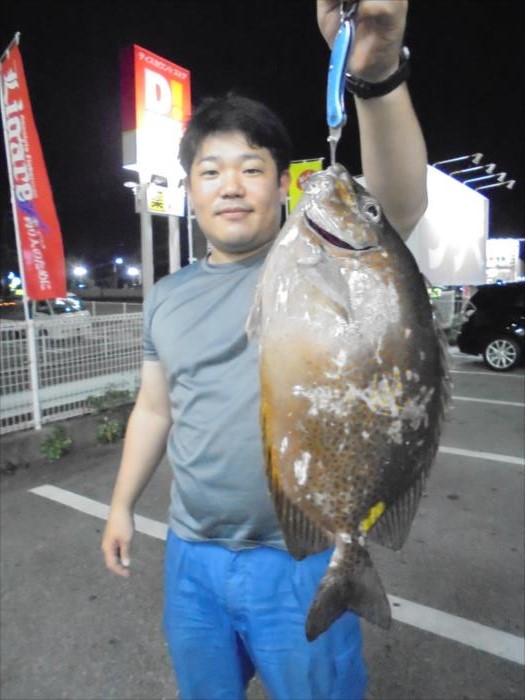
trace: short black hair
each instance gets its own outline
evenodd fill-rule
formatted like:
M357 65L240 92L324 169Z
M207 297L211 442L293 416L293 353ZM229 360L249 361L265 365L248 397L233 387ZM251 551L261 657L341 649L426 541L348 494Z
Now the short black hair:
M212 134L238 131L243 134L250 146L269 149L276 164L279 176L289 168L292 146L290 138L282 121L272 110L262 103L253 99L229 92L226 96L205 98L192 115L180 144L179 157L183 168L188 176L195 156L203 140Z

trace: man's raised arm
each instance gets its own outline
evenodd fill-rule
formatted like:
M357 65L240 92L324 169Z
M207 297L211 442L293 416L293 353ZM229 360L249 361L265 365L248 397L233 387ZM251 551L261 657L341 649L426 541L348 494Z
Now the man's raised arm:
M424 212L427 206L426 175L427 155L425 143L405 81L389 92L379 97L364 98L354 95L359 126L362 164L368 190L377 198L388 220L405 240ZM365 81L372 87L392 77L399 68L408 4L407 0L360 0L354 20L356 30L347 70L357 81ZM330 47L340 26L340 0L317 0L317 16L320 30Z

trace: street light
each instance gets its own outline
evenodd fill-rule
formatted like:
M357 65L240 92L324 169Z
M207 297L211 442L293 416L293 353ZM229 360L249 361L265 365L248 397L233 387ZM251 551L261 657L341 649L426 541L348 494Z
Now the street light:
M87 268L81 265L78 265L73 268L73 274L75 277L82 278L86 276L87 274Z
M474 153L476 154L465 155L454 158L436 162L432 164L434 168L440 165L447 165L453 163L461 162L462 161L469 160L476 165L480 163L483 157L483 153Z
M123 183L126 188L131 190L134 196L134 208L136 214L140 213L140 185L133 181L127 181Z
M113 259L113 283L115 288L118 288L119 284L118 285L119 281L118 266L122 265L124 261L122 257L119 256Z
M504 186L509 190L513 189L514 185L516 184L516 180L508 180L506 181L502 181L495 183L490 184L475 188L473 188L477 191L489 189Z
M148 209L147 196L148 185L151 183L145 182L138 183L130 181L128 181L123 184L134 192L135 213L140 214L141 261L142 263L141 272L141 280L143 291L145 297L152 287L154 282L153 244L152 219L151 214Z
M20 277L14 273L10 271L7 275L7 279L9 280L9 288L12 292L18 288L22 286L22 281Z
M87 268L83 265L75 265L72 270L73 275L76 279L76 285L78 288L82 288L86 286L84 280L88 272Z
M492 163L487 165L480 165L473 167L463 169L450 172L449 175L452 176L463 174L476 171L485 170L486 173L493 173L496 167L496 163Z
M504 181L507 176L506 172L499 173L473 178L463 181L463 184L468 184L473 182L477 182L487 180L496 177L498 182Z

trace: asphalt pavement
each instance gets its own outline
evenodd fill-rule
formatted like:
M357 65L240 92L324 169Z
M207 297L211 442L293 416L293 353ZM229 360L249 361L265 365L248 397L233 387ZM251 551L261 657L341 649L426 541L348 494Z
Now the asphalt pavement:
M395 621L387 633L363 622L365 650L370 676L369 700L511 700L525 697L524 667L524 456L525 370L502 374L487 371L479 360L452 353L455 401L446 422L441 448L407 544L399 554L373 545L372 556L389 594ZM116 474L121 445L80 448L53 465L39 460L1 477L1 598L0 697L4 700L146 700L175 699L177 692L161 631L162 559L170 474L164 462L139 501L130 580L111 576L104 568L99 547L105 514ZM257 680L249 686L248 700L262 700L266 695Z

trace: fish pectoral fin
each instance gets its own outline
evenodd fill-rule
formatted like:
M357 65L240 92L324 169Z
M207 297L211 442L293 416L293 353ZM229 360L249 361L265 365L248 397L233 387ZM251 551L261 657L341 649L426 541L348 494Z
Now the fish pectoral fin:
M305 266L301 271L302 278L319 291L321 295L330 301L335 311L348 323L351 317L351 306L348 286L338 268L331 266L327 263L311 266Z
M253 302L246 321L245 328L249 340L260 339L262 328L262 291L259 283L258 284Z
M397 551L402 548L409 534L422 494L428 470L424 470L412 485L396 500L390 504L371 528L368 534L371 540L381 545Z
M383 585L366 548L356 543L347 546L355 547L350 558L354 566L347 568L344 561L340 564L330 565L321 582L315 598L309 612L306 624L306 635L309 641L313 641L347 610L354 612L371 623L388 630L391 624L391 610Z

